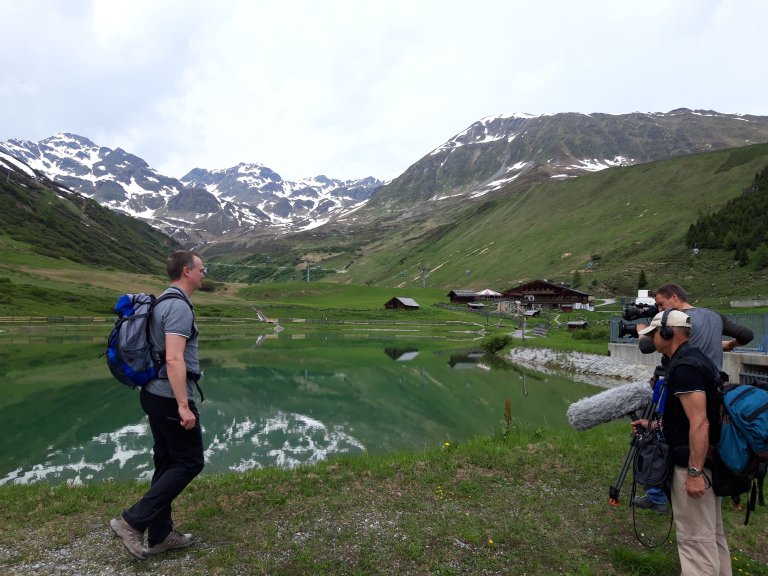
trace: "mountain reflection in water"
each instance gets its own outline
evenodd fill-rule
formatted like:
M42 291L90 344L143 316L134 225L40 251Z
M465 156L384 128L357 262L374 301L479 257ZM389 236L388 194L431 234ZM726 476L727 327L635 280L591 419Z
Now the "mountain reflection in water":
M240 472L268 466L287 468L320 461L332 455L418 450L494 432L504 417L505 401L510 400L514 421L537 427L565 428L567 405L595 391L588 385L491 361L475 350L451 351L405 344L386 347L376 342L257 342L251 338L208 342L201 348L205 373L202 383L206 399L200 407L206 450L206 473ZM0 483L83 483L119 479L148 479L152 472L151 435L138 401L138 393L115 382L98 356L100 344L89 342L46 343L45 354L9 353L3 389L10 401L0 409Z

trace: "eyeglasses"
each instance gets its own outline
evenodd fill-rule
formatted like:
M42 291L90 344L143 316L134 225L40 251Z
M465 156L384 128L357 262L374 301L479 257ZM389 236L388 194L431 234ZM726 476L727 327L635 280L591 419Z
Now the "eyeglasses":
M208 275L208 268L206 267L202 267L200 270L204 277ZM188 268L190 270L194 270L194 267L190 267L189 266L185 267Z

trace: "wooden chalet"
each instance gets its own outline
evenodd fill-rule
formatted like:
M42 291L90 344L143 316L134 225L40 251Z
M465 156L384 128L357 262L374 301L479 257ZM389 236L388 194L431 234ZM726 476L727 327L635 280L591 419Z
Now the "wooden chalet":
M559 308L569 305L572 309L574 304L588 304L590 295L586 293L573 289L566 285L554 283L544 280L535 280L501 292L504 298L520 302L522 306L529 308Z
M401 309L416 310L420 308L419 304L413 299L408 297L393 297L384 304L384 307L388 309Z

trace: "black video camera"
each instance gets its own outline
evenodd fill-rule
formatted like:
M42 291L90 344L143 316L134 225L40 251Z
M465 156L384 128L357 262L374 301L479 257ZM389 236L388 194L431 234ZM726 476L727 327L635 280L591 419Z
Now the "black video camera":
M622 321L619 321L618 328L619 328L618 337L621 338L628 336L634 338L638 338L638 330L636 324L627 324Z
M641 318L653 318L658 312L658 307L654 304L647 304L640 303L636 304L627 304L623 310L622 317L624 320L631 321Z

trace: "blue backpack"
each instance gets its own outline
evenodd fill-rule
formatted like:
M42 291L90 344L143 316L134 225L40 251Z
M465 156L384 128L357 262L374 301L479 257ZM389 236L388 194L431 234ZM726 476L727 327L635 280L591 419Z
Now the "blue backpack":
M750 510L754 510L755 500L758 496L760 504L764 506L763 485L768 465L768 389L751 385L727 385L722 387L723 399L723 413L720 440L717 449L721 461L732 473L750 478L752 487L747 509L747 523Z
M105 353L109 370L118 381L132 388L141 387L156 378L163 363L161 356L153 353L149 336L151 313L155 305L161 301L170 298L177 298L189 303L181 294L172 291L164 294L157 298L153 295L141 293L121 295L114 307L117 318L109 336Z

